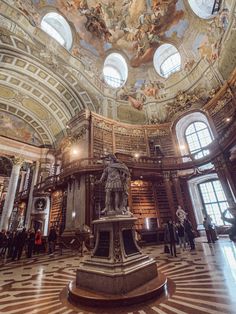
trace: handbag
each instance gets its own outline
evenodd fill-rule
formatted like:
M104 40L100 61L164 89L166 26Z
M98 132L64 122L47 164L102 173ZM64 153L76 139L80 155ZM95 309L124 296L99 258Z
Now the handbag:
M164 253L168 253L166 254L170 253L170 250L168 245L166 243L164 246Z

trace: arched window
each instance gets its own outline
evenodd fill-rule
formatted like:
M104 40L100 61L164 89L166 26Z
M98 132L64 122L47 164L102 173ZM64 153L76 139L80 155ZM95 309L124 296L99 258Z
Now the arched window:
M41 28L48 34L56 40L63 46L67 49L69 50L72 46L72 40L73 42L72 33L70 27L68 23L63 16L55 12L51 12L46 14L43 18L41 22Z
M190 153L195 155L195 159L196 159L200 158L209 154L209 150L205 149L204 148L212 142L212 137L208 127L206 123L199 121L198 122L194 122L190 124L187 128L185 132L186 141L188 145Z
M219 10L219 7L214 4L218 2L219 1L211 0L189 0L189 4L194 13L201 18L206 19L207 19L213 16L212 15Z
M178 143L178 149L180 153L182 156L189 155L190 151L192 153L196 153L197 155L196 151L200 148L205 146L209 144L214 138L214 134L209 123L207 116L203 113L199 111L196 111L185 115L178 120L175 126L175 131ZM190 136L191 130L195 130L191 128L187 131L189 131L188 137L190 142L190 146L188 144L186 134L188 127L189 127L194 123L198 123L196 122L201 122L204 126L202 130L203 131L198 134L199 135L201 139L200 144L198 138L197 139L198 146L193 146L192 142L197 142L193 140L197 137L195 136ZM202 138L206 135L204 134L208 131L204 131L206 126L210 134L211 141L210 142L209 135L209 133L204 141ZM183 161L189 161L189 158L185 157L183 157ZM192 150L195 148L195 151Z
M210 180L199 184L198 186L202 200L205 211L206 214L210 215L214 224L218 226L226 224L228 224L221 219L221 216L224 211L224 210L228 208L228 204L223 190L221 184L219 180L215 179L216 180ZM227 217L229 217L230 219L231 215L229 213Z
M106 59L104 63L103 72L103 76L105 81L110 87L117 88L122 87L125 83L127 79L128 75L128 69L127 64L123 56L117 53L111 53Z
M164 78L168 78L171 74L176 72L180 70L181 66L181 57L176 47L170 44L164 44L157 48L153 58L154 67L158 74Z

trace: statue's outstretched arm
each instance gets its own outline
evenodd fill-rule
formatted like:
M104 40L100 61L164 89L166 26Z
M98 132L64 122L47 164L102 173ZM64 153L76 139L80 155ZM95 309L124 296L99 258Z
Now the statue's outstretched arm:
M229 223L233 224L234 220L233 218L226 218L225 216L228 210L227 208L222 214L221 218L223 218L221 219Z
M107 171L107 167L103 172L101 177L99 181L102 183L103 182L107 179L107 174L108 176Z

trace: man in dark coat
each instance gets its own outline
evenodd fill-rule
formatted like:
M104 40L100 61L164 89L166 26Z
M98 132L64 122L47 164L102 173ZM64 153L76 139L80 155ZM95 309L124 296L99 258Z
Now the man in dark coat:
M165 243L168 243L170 245L170 249L171 255L177 257L176 252L176 246L177 238L175 225L173 223L171 219L170 219L166 225L165 228L165 233L164 235L165 239Z
M55 250L55 248L57 237L57 233L54 227L51 227L48 237L49 250L49 254L53 254Z
M22 253L24 247L26 242L27 237L27 233L25 227L22 231L17 233L16 237L15 248L14 250L12 259L14 260L17 257L18 260L20 260Z

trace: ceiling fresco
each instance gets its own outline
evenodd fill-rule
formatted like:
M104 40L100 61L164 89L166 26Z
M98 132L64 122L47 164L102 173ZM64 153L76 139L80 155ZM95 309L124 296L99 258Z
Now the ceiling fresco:
M25 110L29 109L39 120L52 128L54 115L59 122L52 134L59 134L66 126L68 120L83 108L87 108L114 119L127 122L145 124L145 123L156 124L171 122L185 111L200 108L213 97L224 81L224 72L230 72L234 66L226 69L225 64L234 49L236 41L230 41L230 52L226 56L225 47L229 45L229 40L234 23L231 18L234 11L233 1L226 0L222 2L221 11L209 19L201 19L194 14L187 0L46 0L2 0L11 8L6 12L6 8L2 6L4 22L10 31L19 29L16 38L22 25L24 32L24 40L17 40L16 45L22 60L13 63L15 68L22 63L22 73L28 77L27 85L32 85L29 90L37 102L21 103ZM65 49L44 31L41 27L41 21L48 12L56 12L64 16L71 27L73 38L72 48ZM106 84L103 74L103 66L105 58L112 52L121 53L125 58L128 68L128 79L124 86L114 89ZM171 44L176 47L181 57L181 66L179 71L172 74L167 78L158 74L153 65L153 57L158 48L164 43ZM38 60L34 65L36 82L32 82L32 73L28 73L31 69L28 64L28 56L24 59L24 54L30 54ZM0 36L0 41L7 45L8 36L12 36L15 43L16 37L11 35ZM5 55L5 67L12 71L9 59L13 57ZM39 145L40 139L29 136L29 140ZM16 76L22 87L23 81L17 70ZM46 86L46 97L42 93L41 87ZM54 72L49 75L42 65ZM52 122L49 118L47 111L52 112ZM21 49L20 45L25 47L21 54ZM8 82L16 85L12 79ZM42 102L45 110L41 110ZM9 24L11 19L15 24ZM221 68L221 74L219 70L219 64ZM22 94L26 97L23 89Z
M15 116L4 112L0 112L0 135L24 142L30 144L34 144L32 145L39 146L43 144L43 143L41 139L34 129L29 125L26 124L26 122Z
M47 5L54 6L67 17L68 20L73 23L79 36L81 45L91 51L91 52L100 56L104 56L105 52L110 49L122 50L129 57L131 66L136 67L151 61L156 48L162 43L174 37L182 38L188 26L188 20L186 20L184 10L184 5L182 0L146 0L124 0L120 1L108 0L99 1L89 0L74 0L69 1L59 0L33 0L37 9L42 9ZM26 11L29 10L25 4Z

